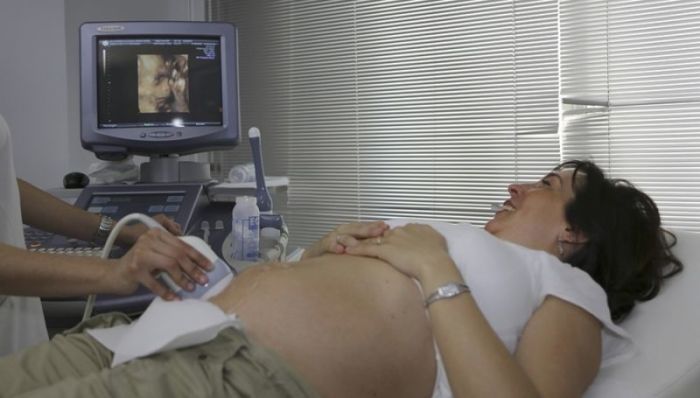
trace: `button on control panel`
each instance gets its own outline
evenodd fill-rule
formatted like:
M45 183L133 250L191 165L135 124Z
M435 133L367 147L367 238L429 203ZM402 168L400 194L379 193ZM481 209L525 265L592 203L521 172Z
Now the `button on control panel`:
M99 257L102 253L102 247L94 246L82 241L75 239L66 239L64 244L60 246L56 246L52 244L52 240L56 238L54 234L29 227L24 227L24 233L27 250L31 252L42 253L61 254L79 256L92 256Z

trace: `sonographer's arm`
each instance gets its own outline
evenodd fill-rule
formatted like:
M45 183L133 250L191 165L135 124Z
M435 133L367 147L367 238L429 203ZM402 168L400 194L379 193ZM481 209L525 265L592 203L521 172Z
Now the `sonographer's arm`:
M75 207L21 179L17 179L19 189L22 217L24 223L42 230L86 241L91 240L100 223L100 215L91 213Z
M161 271L167 272L173 281L186 290L193 290L192 280L203 284L207 282L204 270L210 269L211 265L207 258L181 240L165 231L158 229L151 229L140 237L135 245L120 259L103 259L95 257L82 257L54 254L36 253L0 243L0 295L23 295L49 297L62 297L98 293L121 294L129 294L135 291L140 282L158 295L166 299L174 299L176 295L156 280L155 275Z
M78 257L53 254L35 253L0 243L0 294L7 295L24 295L49 297L76 296L100 292L107 293L118 293L118 281L112 280L107 276L115 260L105 260L94 257ZM115 286L110 286L108 282L113 282Z
M67 203L21 179L17 179L19 190L23 222L36 228L46 231L86 241L91 241L100 224L100 215L91 213L77 207L72 206ZM135 243L139 236L148 229L142 225L124 227L117 240L117 244L128 247ZM163 215L153 217L158 221L170 232L176 235L181 234L181 228L177 223Z

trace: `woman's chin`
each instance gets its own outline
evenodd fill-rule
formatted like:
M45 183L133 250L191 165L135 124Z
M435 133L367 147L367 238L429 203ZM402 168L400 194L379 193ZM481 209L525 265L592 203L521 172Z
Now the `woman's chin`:
M493 217L484 225L484 229L488 232L492 234L496 234L494 233L498 230L497 225L497 220Z

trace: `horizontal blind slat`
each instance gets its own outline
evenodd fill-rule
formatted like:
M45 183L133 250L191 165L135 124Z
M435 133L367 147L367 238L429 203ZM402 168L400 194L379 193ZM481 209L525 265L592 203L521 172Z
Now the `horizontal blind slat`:
M614 176L627 178L648 193L656 201L666 227L700 231L700 114L700 76L695 67L700 56L700 5L696 2L673 2L653 0L643 2L617 1L582 2L567 0L561 3L561 32L562 50L562 96L567 102L562 125L562 150L565 157L591 156L606 167ZM598 100L602 107L584 105L590 99Z
M291 245L307 245L340 222L391 217L420 217L483 224L491 213L488 203L505 199L507 184L521 178L534 179L559 161L558 120L557 1L551 0L523 4L506 1L475 2L391 1L292 1L258 2L210 0L213 18L229 20L238 25L242 64L241 97L250 91L251 109L241 115L243 122L261 127L267 172L291 177L286 218L291 230ZM224 168L246 158L244 146L220 157ZM260 87L245 86L248 81L256 82ZM268 111L255 113L257 107Z

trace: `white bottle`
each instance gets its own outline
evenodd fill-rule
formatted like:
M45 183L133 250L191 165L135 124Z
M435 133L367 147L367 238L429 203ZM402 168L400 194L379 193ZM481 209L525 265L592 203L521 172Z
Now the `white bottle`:
M251 196L237 196L235 204L232 213L232 255L234 260L241 261L257 261L259 256L260 229L259 224L260 213L257 205L256 198Z

